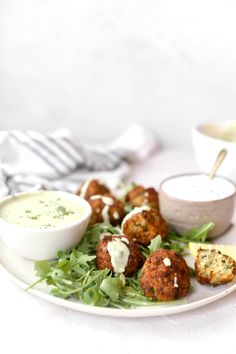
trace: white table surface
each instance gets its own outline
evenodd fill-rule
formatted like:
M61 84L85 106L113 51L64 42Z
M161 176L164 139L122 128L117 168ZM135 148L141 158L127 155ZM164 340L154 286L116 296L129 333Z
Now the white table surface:
M4 354L13 353L77 353L88 352L121 354L126 353L159 353L161 349L165 348L165 354L173 350L186 349L192 352L199 351L199 347L204 353L207 346L214 346L214 351L220 350L227 344L232 349L235 341L236 327L236 292L216 302L193 311L175 315L155 318L132 319L108 318L85 314L66 309L46 302L26 293L12 282L4 271L0 269L1 284L0 289L0 353ZM141 164L133 168L130 179L157 186L164 177L176 173L197 170L191 152L166 151L160 153ZM222 240L227 243L227 235ZM231 229L230 233L235 232Z

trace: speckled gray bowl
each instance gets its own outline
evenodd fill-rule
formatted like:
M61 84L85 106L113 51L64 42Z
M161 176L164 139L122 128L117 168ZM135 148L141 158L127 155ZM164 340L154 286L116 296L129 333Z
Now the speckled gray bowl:
M172 176L162 181L159 192L160 212L169 225L176 231L181 234L193 228L196 228L206 223L213 222L215 225L214 229L210 232L209 237L214 238L224 233L230 226L234 210L236 191L234 183L223 177L221 177L232 183L234 186L234 193L227 197L213 201L190 201L176 198L164 192L162 187L166 181L177 177L189 175L194 175L197 173L192 173L190 174L183 174Z

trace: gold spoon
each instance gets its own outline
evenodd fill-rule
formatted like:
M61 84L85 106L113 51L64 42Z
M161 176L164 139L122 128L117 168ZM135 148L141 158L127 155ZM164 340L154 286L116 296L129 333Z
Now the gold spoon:
M227 154L227 150L226 149L222 149L219 153L214 164L209 176L209 179L212 179L215 175L221 164L224 160Z

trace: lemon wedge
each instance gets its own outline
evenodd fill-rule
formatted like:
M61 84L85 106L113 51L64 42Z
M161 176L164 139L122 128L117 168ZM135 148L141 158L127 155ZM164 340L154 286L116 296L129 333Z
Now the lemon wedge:
M234 259L236 262L236 245L226 245L210 244L198 243L190 242L189 244L189 248L190 252L195 259L199 248L206 249L212 249L219 250L222 254L227 255Z

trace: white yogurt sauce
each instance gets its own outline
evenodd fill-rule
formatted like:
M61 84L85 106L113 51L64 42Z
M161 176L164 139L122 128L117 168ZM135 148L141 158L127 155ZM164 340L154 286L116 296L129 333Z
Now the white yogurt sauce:
M80 196L81 198L85 198L87 190L91 181L92 180L86 180L83 185L81 189Z
M109 210L109 205L105 205L103 209L102 210L101 214L104 222L106 223L110 223Z
M117 238L109 242L107 246L107 249L111 258L111 262L115 273L124 273L126 267L128 263L128 260L130 252L128 247L126 246L129 242L127 238L123 237L121 238Z
M114 200L110 197L105 196L101 195L94 195L89 198L92 200L100 199L104 202L103 203L110 206L114 204Z
M129 244L129 241L124 235L121 240L123 241L121 242L126 242L124 243Z
M208 175L190 175L180 176L170 179L163 183L162 188L163 192L175 198L184 200L193 201L206 201L217 200L222 199L231 195L235 192L235 186L230 182L220 177L215 177L210 180Z
M174 287L176 288L180 287L179 286L177 282L177 276L175 273L174 280Z
M139 213L141 213L143 211L149 211L151 208L148 206L145 205L141 207L136 207L126 215L122 222L121 227L122 229L126 221L136 214Z
M101 195L94 195L89 198L92 200L101 199L105 205L104 206L102 210L101 214L105 223L110 223L109 211L110 205L111 207L114 203L114 200L110 197L105 196ZM96 212L98 213L97 210ZM100 213L100 210L99 211Z
M118 220L120 217L118 212L116 210L113 214L113 218L116 220Z
M164 257L163 262L165 265L166 266L171 266L171 262L169 258L165 258Z

